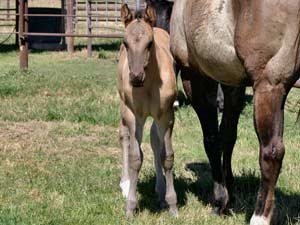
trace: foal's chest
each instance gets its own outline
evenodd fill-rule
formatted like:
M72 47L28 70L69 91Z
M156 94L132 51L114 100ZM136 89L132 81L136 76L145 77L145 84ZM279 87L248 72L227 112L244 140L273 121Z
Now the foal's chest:
M134 114L142 118L150 116L154 118L159 119L165 110L170 109L174 100L176 96L176 91L166 90L166 87L149 88L145 87L133 88L135 87L129 87L129 89L125 90L124 96L125 98L125 103L130 107Z

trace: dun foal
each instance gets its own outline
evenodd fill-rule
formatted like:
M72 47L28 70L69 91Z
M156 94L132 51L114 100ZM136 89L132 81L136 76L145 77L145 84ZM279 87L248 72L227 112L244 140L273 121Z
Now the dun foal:
M118 89L121 100L120 142L123 150L123 161L122 176L120 184L123 194L127 198L126 215L131 217L137 206L137 200L136 193L138 174L142 165L143 157L141 149L141 142L145 120L149 116L153 117L154 121L151 128L151 145L154 152L156 173L156 190L158 191L161 207L167 202L170 208L170 212L176 216L178 214L177 203L177 198L173 183L173 176L172 171L174 156L171 138L174 121L174 116L173 103L176 97L176 84L173 66L173 59L170 52L169 36L167 32L159 28L153 28L155 17L155 12L151 6L147 7L144 14L136 13L135 18L126 4L121 7L121 16L125 26L124 42L120 50L118 70ZM162 166L165 172L166 182L163 175Z

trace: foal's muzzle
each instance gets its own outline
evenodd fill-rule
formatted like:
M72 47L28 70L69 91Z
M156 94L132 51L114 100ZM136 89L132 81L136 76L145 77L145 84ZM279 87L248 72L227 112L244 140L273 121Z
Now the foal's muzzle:
M144 72L141 72L137 74L131 73L130 72L131 84L134 87L143 87L145 76Z

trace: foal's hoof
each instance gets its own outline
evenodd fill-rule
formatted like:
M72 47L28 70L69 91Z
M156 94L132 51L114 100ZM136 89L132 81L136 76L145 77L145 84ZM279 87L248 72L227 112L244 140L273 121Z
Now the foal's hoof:
M176 205L174 206L170 206L169 210L170 214L176 218L180 217L179 216L179 214L177 206Z
M126 215L128 218L133 217L135 212L136 212L137 207L137 203L134 201L132 201L128 200L126 206Z
M130 209L127 209L126 212L126 217L128 218L132 218L134 215L134 210Z

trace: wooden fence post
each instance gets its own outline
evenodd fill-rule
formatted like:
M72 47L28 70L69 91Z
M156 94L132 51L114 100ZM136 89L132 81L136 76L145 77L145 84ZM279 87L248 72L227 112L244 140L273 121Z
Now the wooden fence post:
M15 0L16 15L17 13L15 20L16 29L17 33L19 30L19 14L18 16L19 12L19 0ZM17 34L16 32L15 39L15 45L18 46L19 46L19 37L18 33Z
M61 30L62 33L64 33L67 31L65 30L66 18L64 17L62 17ZM65 7L65 0L61 0L61 13L63 16L66 12ZM66 42L65 39L67 38L63 37L62 38L62 45L65 50L66 46Z
M19 38L20 58L20 68L22 71L26 71L28 68L28 38L24 33L28 32L28 16L24 16L24 14L28 14L28 1L26 0L20 0L19 5Z
M86 15L87 13L86 22L86 26L87 34L90 35L92 34L92 29L91 25L92 27L91 20L91 6L92 2L90 0L86 0ZM89 37L87 39L87 49L88 57L91 57L92 55L92 39L93 38Z
M7 19L11 18L10 17L10 0L7 0L7 7L6 5L7 9Z
M67 5L67 34L72 34L73 36L74 32L73 20L74 18L74 0L68 0ZM67 46L68 52L72 54L74 51L74 37L67 37Z

